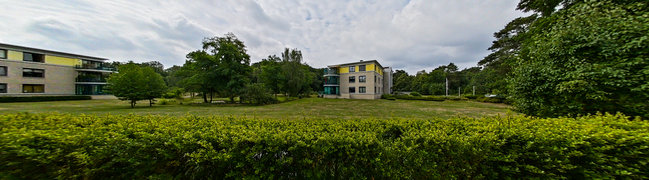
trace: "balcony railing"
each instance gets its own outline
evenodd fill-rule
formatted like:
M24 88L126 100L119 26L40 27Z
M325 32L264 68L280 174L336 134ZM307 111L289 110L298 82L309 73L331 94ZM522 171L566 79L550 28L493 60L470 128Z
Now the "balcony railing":
M77 77L76 80L76 82L106 82L106 79L104 78L88 77Z
M98 70L111 71L115 71L116 69L112 67L99 66L93 65L76 65L75 68L78 69L89 69Z
M324 71L324 75L326 76L339 75L338 69L332 68L325 68Z

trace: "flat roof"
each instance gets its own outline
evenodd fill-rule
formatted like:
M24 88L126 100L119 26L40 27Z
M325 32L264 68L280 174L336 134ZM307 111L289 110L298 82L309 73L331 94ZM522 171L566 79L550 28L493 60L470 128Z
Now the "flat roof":
M376 60L361 60L361 61L350 63L340 64L334 65L330 65L327 67L336 67L350 65L359 64L370 63L374 63L378 64L382 69L384 67Z
M37 53L48 54L57 55L66 57L83 59L98 60L104 61L109 59L98 57L97 57L82 55L69 53L56 51L41 49L10 44L0 43L0 47L12 50L26 51L31 52Z

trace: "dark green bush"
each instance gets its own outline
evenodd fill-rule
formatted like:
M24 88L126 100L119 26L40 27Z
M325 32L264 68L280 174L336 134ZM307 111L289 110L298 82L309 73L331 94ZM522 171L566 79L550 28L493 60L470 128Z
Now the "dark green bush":
M394 96L390 94L382 94L381 97L383 99L394 98Z
M246 179L455 179L518 179L522 178L543 179L649 179L649 122L620 115L602 115L574 118L551 118L547 119L517 116L474 118L428 119L310 119L262 119L242 117L229 117L106 115L24 114L0 114L0 176L7 179Z
M33 102L52 101L57 101L78 100L90 100L92 96L30 96L28 97L0 97L0 102Z
M479 97L475 100L480 102L495 103L503 103L505 102L505 98L493 97Z
M416 92L411 92L410 95L412 96L416 96L419 97L417 96L422 96L420 93Z
M244 102L246 102L257 105L270 104L278 103L278 101L263 84L259 83L256 83L247 85L243 95L239 98L242 98ZM300 95L299 98L302 98L302 95Z
M470 99L476 99L480 96L476 95L464 95L465 98Z

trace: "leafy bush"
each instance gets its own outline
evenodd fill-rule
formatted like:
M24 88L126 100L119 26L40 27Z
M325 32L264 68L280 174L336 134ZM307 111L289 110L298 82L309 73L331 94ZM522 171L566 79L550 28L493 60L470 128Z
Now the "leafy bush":
M302 179L453 179L461 178L500 179L536 178L541 179L649 179L649 150L649 122L620 115L602 115L574 118L541 118L517 116L474 118L428 119L322 119L318 118L274 119L261 119L242 117L229 117L105 115L29 114L0 114L0 174L9 179L203 179L257 178Z
M480 102L495 103L503 103L505 102L505 98L491 97L479 97L475 100Z
M253 83L255 84L250 84L246 86L244 93L241 98L246 102L248 102L252 104L262 105L263 104L271 104L276 103L279 101L273 97L270 93L270 89L269 91L263 84L259 83Z
M417 92L411 92L410 95L413 96L421 96L421 94Z
M464 95L465 98L470 99L476 99L480 96L476 95Z
M394 98L394 96L390 94L382 94L381 97L383 99Z
M433 101L443 101L447 99L443 96L419 96L401 95L397 95L393 97L397 98L395 99L412 100L416 100Z
M33 102L52 101L57 101L78 100L90 100L92 96L30 96L28 97L0 97L0 102Z

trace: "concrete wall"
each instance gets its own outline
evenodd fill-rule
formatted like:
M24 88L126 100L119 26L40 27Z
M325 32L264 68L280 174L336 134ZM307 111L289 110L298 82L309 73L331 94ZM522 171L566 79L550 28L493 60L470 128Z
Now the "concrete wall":
M0 76L0 83L7 83L7 93L1 93L0 96L11 95L75 95L75 80L77 73L75 69L71 66L56 65L32 62L8 60L0 60L0 66L7 66L8 76ZM44 84L44 93L22 93L23 84ZM23 68L44 69L45 73L43 78L35 77L23 77Z

